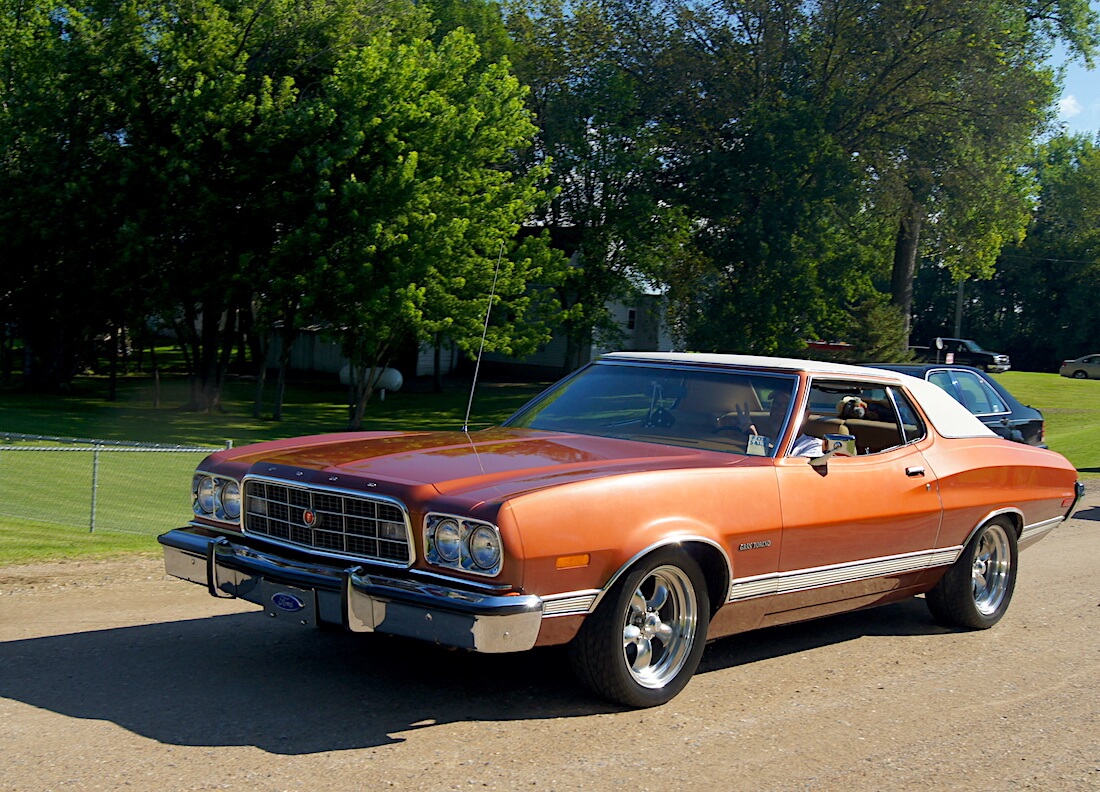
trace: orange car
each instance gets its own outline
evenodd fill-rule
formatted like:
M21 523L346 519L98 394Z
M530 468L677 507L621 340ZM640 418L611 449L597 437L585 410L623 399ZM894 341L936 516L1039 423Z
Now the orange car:
M924 595L936 620L959 628L986 629L1003 617L1013 593L1019 549L1037 541L1068 516L1083 491L1073 468L1060 454L1001 439L933 384L884 370L783 359L719 355L620 353L605 356L550 388L499 427L477 432L334 434L271 442L219 452L202 461L193 479L193 521L160 537L169 574L207 586L214 597L241 597L293 622L400 635L482 652L508 652L566 643L575 673L596 694L639 708L665 703L688 684L708 639Z

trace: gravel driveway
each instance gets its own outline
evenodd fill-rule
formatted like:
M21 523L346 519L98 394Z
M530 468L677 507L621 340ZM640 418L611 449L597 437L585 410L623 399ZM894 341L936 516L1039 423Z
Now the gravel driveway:
M157 558L0 568L0 790L317 790L340 789L737 790L1100 790L1100 481L1070 520L1021 556L1021 574L1010 612L998 626L982 633L950 632L933 625L922 600L725 639L709 645L700 671L681 695L663 708L627 712L587 697L575 686L558 648L508 656L471 655L386 637L330 634L271 623L251 604L210 598L202 588L166 577Z

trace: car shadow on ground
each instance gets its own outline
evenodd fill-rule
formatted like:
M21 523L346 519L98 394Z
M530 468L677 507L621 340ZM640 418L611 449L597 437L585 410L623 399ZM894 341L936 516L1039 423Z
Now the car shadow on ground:
M402 741L404 732L436 724L576 717L621 710L583 693L569 672L564 650L557 647L510 655L484 655L451 651L405 639L323 632L271 624L257 612L21 640L0 643L0 696L75 718L105 720L162 743L193 746L254 746L272 753L293 755L377 746ZM937 632L921 602L912 600L878 609L716 641L706 651L700 673L709 673L872 635L917 635Z
M1095 521L1100 521L1100 506L1093 506L1088 508L1082 509L1073 514L1073 519L1077 519Z

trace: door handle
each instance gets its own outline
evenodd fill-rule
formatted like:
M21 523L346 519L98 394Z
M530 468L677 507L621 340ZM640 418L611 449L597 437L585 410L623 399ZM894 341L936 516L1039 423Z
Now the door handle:
M925 468L920 466L913 466L906 468L905 472L907 477L923 477L925 474Z

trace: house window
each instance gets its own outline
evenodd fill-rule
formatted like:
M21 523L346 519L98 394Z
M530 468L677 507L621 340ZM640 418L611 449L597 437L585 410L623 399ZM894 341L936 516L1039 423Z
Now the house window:
M636 329L636 319L637 313L636 309L628 309L627 325L627 329L632 331Z

